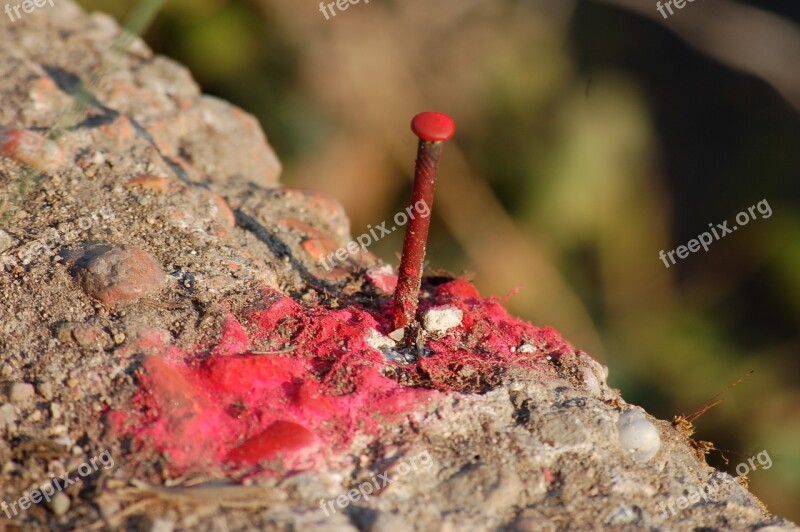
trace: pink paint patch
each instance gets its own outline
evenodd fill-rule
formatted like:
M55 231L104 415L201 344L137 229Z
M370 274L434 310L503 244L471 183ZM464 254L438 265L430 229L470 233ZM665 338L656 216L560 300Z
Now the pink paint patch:
M388 334L391 321L391 303L386 301L381 309L305 307L276 292L268 292L261 303L244 311L241 323L233 314L226 319L218 346L195 355L182 353L175 363L151 356L143 361L142 388L126 425L137 440L164 453L178 473L217 464L239 471L297 471L325 466L335 454L345 452L357 438L376 439L403 422L410 413L436 401L441 391L471 391L493 381L511 366L542 367L545 355L557 357L574 351L552 328L541 329L509 315L496 299L482 299L469 282L456 280L424 289L432 296L422 300L421 311L440 305L455 306L464 312L462 325L427 343L430 353L416 364L401 369L421 387L404 386L381 371L392 368L395 374L400 368L364 342L371 328ZM291 351L280 355L259 355L247 350L254 341ZM523 342L536 346L536 353L518 353ZM177 348L165 349L174 357Z
M235 464L253 465L259 462L272 459L280 454L285 458L304 450L308 452L313 449L317 439L312 432L299 424L288 421L277 421L269 426L264 432L246 441L231 451L227 456L228 461Z
M224 421L224 413L190 382L192 376L185 368L176 366L158 357L151 356L146 358L143 364L147 374L143 377L144 385L151 391L152 405L159 415L157 423L144 429L140 434L144 440L149 439L170 457L174 466L179 469L213 460L217 454L217 441L233 437L230 428Z
M246 332L239 322L231 314L223 324L221 338L218 344L213 350L213 354L219 356L228 356L234 354L239 354L245 352L248 347L249 340Z
M396 288L399 276L383 271L383 268L374 268L369 270L366 275L369 281L377 288L385 294L393 294Z

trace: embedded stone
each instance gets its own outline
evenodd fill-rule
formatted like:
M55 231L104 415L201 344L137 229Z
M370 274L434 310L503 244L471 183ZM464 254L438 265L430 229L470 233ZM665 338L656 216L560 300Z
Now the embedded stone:
M460 309L453 307L442 307L428 310L423 316L423 328L430 332L443 332L460 325L463 319L463 313Z
M134 300L160 288L167 277L162 267L149 253L135 246L127 245L95 244L70 257L71 272L87 294L110 308L120 302Z
M658 451L661 443L659 434L657 429L645 416L641 411L635 409L631 409L621 413L617 424L618 428L620 445L638 462L646 462L653 458Z
M11 402L17 404L26 402L34 396L35 392L33 385L28 383L14 383L9 388L9 398Z

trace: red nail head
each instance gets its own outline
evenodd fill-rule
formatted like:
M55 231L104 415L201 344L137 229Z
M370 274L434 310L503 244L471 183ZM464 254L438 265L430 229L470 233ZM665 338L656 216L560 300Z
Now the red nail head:
M433 142L442 142L451 139L455 132L455 125L453 120L448 115L437 112L424 112L417 115L412 119L411 126L412 131L422 140Z

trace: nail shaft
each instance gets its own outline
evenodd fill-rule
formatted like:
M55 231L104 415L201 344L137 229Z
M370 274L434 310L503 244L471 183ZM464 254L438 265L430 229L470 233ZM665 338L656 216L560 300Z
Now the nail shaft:
M416 323L416 315L430 222L430 214L425 217L416 216L411 219L406 229L395 297L395 306L393 319L395 329L406 329L405 339L410 338L411 326ZM441 155L443 142L451 138L454 132L454 125L450 118L440 113L421 113L412 120L412 130L420 138L416 162L411 204L416 205L423 201L426 206L427 212L431 212L436 184L436 178Z

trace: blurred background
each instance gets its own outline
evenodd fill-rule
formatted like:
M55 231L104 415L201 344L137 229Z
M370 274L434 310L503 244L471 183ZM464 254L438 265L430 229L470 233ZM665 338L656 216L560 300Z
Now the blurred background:
M506 297L509 310L539 325L549 325L610 367L610 384L663 420L698 409L722 389L752 369L755 373L724 395L726 401L696 420L697 438L714 441L731 463L712 452L708 462L735 475L735 465L766 449L774 466L750 474L751 488L775 512L800 522L800 277L800 4L779 0L748 3L718 0L689 3L664 20L652 0L383 0L361 1L327 20L313 0L168 0L144 38L155 50L187 65L205 92L231 101L257 116L284 164L283 184L321 189L345 204L356 236L407 206L417 141L408 128L411 117L421 110L441 110L455 117L459 133L445 148L428 255L430 266L473 277L482 294ZM668 268L658 257L702 233L764 199L774 211ZM135 1L82 0L84 7L124 19ZM370 249L395 265L403 235L399 231Z

